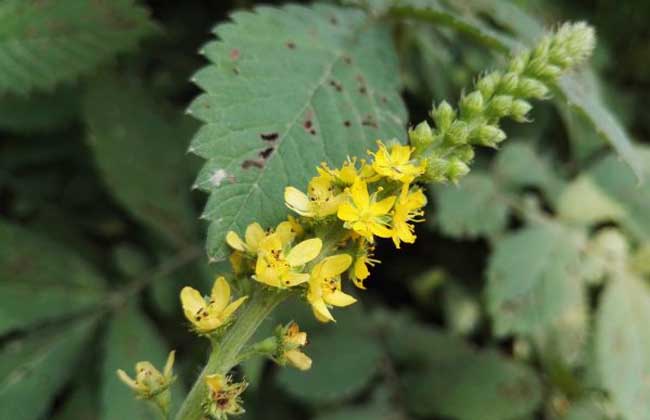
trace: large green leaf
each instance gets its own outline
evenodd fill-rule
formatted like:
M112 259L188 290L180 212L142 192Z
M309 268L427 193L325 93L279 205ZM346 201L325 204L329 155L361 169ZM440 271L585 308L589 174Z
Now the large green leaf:
M598 162L588 170L588 176L600 190L606 193L619 210L616 215L621 216L620 208L624 209L624 216L618 218L627 231L639 239L646 241L650 240L650 182L639 184L632 170L627 167L614 155L610 155ZM635 152L637 157L643 164L646 170L650 169L650 149L646 147L636 147Z
M374 147L375 139L396 137L403 141L406 121L404 106L398 94L399 72L388 25L373 21L361 11L320 5L311 7L289 6L279 9L261 7L252 12L239 12L232 15L233 23L221 24L214 30L220 40L206 45L201 51L212 63L196 74L194 80L206 92L193 102L188 111L205 123L194 139L190 150L208 160L197 180L197 186L211 193L203 217L211 222L206 243L211 258L224 258L226 250L224 236L229 229L240 231L254 219L267 226L279 221L287 212L283 202L283 189L288 184L304 189L320 163L340 164L348 155L363 156L368 148Z
M361 0L354 3L367 3L369 8L377 13L415 19L448 26L465 33L500 52L506 53L522 45L502 32L493 30L477 17L466 12L471 10L477 15L487 15L529 45L536 41L543 32L543 26L513 4L505 1L472 0L465 2L456 10L444 6L441 2L426 0ZM607 108L597 93L584 88L582 79L574 75L566 75L557 82L558 100L563 101L562 106L568 104L571 110L583 116L591 129L608 141L621 157L633 170L637 178L642 178L644 170L632 147L632 141L616 118Z
M577 238L558 225L544 224L526 228L511 235L498 242L489 262L487 290L487 308L494 321L495 334L501 336L513 333L529 333L536 329L550 325L573 303L581 300L582 280L577 274L578 253Z
M102 371L101 404L101 420L144 419L158 419L157 414L147 402L136 399L132 390L119 380L116 374L117 369L122 369L131 376L135 376L134 365L140 361L150 361L157 369L162 369L164 365L170 350L166 344L159 335L156 328L136 306L133 304L121 309L115 317L110 322L105 342L105 358ZM184 392L178 381L172 388L172 408L184 399Z
M104 79L96 82L89 90L84 100L84 111L88 132L88 142L106 182L116 198L142 222L176 244L186 243L193 237L195 216L190 204L187 165L184 153L189 135L185 125L181 123L182 116L170 113L140 87L114 79Z
M650 420L650 410L648 410L648 395L650 395L650 357L650 331L647 327L650 323L650 292L641 279L626 273L622 273L617 277L611 279L604 293L598 313L595 347L596 355L596 363L602 382L626 419L631 420Z
M508 217L508 208L507 201L488 172L474 171L461 181L459 185L445 185L435 188L437 208L435 214L437 225L445 234L455 237L465 237L474 238L482 235L491 236L502 232L506 225Z
M27 337L10 342L0 352L0 418L26 420L43 418L50 404L57 395L61 388L74 373L80 355L87 347L85 346L96 323L96 319L91 319L60 327L51 327L46 331L38 330Z
M504 420L522 417L533 412L541 401L541 384L533 370L522 364L509 360L492 350L476 351L459 338L435 329L422 326L413 322L399 322L395 318L393 327L385 330L391 355L400 361L409 363L413 367L407 369L401 377L403 389L404 402L413 413L427 418L436 415L463 420Z
M24 94L34 89L50 88L60 82L74 79L106 61L118 53L130 50L145 36L154 32L156 27L149 18L147 10L134 4L133 0L91 1L68 0L44 1L6 0L0 3L0 93L11 92Z
M105 295L101 278L87 263L73 252L56 243L35 234L24 228L4 222L0 222L0 237L2 241L0 248L0 334L54 318L68 316L88 309L100 303Z
M36 94L26 97L18 95L7 95L0 97L0 128L8 131L22 133L37 133L49 131L70 124L79 113L79 89L75 86L64 85L52 92Z

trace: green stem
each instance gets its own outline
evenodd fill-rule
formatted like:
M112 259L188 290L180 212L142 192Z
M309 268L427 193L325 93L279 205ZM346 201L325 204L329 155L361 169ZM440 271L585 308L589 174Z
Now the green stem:
M280 302L290 295L281 291L258 288L256 292L242 310L234 324L228 330L221 340L218 346L214 347L206 365L187 396L176 416L176 420L202 420L204 416L201 406L205 398L206 393L205 376L211 374L226 374L238 363L240 353L262 322Z

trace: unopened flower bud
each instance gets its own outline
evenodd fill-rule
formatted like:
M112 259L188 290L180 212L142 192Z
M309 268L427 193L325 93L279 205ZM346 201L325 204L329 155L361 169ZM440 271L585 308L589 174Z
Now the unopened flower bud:
M501 118L510 114L512 106L513 101L513 97L509 95L496 95L490 102L488 110L489 115L495 118Z
M468 163L472 161L473 160L475 155L474 149L471 145L467 145L465 146L457 147L453 154L453 157L456 157L464 162Z
M436 124L436 126L439 130L444 132L449 128L456 117L456 113L452 107L446 101L442 101L439 105L432 110L431 115Z
M426 181L431 182L443 182L447 180L447 171L449 166L449 162L445 159L436 156L426 157L427 161L427 168L425 173L423 177Z
M460 102L460 106L461 114L466 117L471 117L479 115L483 112L484 108L484 102L483 97L480 91L474 91L467 95L462 97Z
M526 51L520 53L513 57L509 65L509 71L518 74L522 74L526 68L530 57L530 53Z
M518 122L524 122L528 121L527 114L532 109L532 105L527 101L518 99L518 100L513 101L511 110L510 114L513 119Z
M560 30L566 27L569 35L564 46L568 55L572 57L572 61L574 65L583 61L591 55L595 47L596 38L594 28L583 22L576 23L566 23Z
M448 166L446 175L449 180L455 183L462 177L469 173L470 169L467 164L458 159L451 159Z
M499 143L505 140L506 136L505 132L496 126L485 124L480 127L476 136L478 143L484 146L496 148Z
M479 79L476 84L476 88L480 91L484 99L491 98L495 91L501 80L501 73L497 71L493 71Z
M518 86L516 93L520 96L524 98L544 99L548 98L549 90L547 86L542 82L538 80L531 78L520 78Z
M412 145L418 149L427 147L428 145L432 144L434 139L432 129L425 120L417 125L414 129L409 129L408 135L410 140L411 145Z
M446 134L445 140L451 144L456 145L463 144L467 143L469 135L469 130L466 123L457 119L449 128Z
M550 80L554 80L558 78L561 74L563 69L558 66L550 64L549 64L540 69L539 76L546 79Z
M504 93L511 94L518 88L519 78L517 74L513 72L508 72L502 77L500 85L501 91Z

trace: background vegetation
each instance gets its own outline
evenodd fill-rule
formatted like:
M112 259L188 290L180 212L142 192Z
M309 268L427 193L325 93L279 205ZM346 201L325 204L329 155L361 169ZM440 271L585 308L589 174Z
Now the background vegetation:
M393 419L650 419L650 291L650 186L636 182L650 166L650 151L642 142L650 136L650 52L647 2L524 0L393 1L351 2L344 11L323 6L239 15L229 24L229 14L257 6L255 1L1 1L0 8L0 419L148 419L152 415L117 378L114 371L148 358L160 367L169 349L177 349L175 400L179 401L205 361L207 345L189 334L178 303L178 290L187 283L205 291L225 265L216 261L222 254L223 232L255 217L270 223L284 209L281 192L287 179L303 184L320 158L300 144L284 170L279 161L256 155L259 144L255 123L271 117L283 124L295 93L316 81L311 67L321 58L310 54L305 22L319 22L334 49L360 24L376 27L348 58L362 61L363 81L336 72L345 83L328 89L350 89L359 121L340 115L313 128L300 121L295 127L342 159L344 150L363 152L376 136L405 138L404 126L424 120L433 100L455 100L480 72L501 64L510 46L534 42L543 26L566 20L585 20L595 26L600 40L591 67L562 80L552 102L535 105L532 124L506 126L510 139L497 151L481 151L470 174L458 185L433 186L427 222L418 226L418 242L396 254L377 249L379 260L361 303L337 313L337 325L318 325L303 302L283 305L260 334L294 318L309 333L313 370L304 373L255 362L244 365L243 373L251 384L246 396L246 419L388 420ZM255 60L237 62L248 51L230 48L233 40L255 49ZM320 115L344 105L328 105L325 94L313 104ZM258 45L278 39L284 55ZM214 25L222 42L208 44ZM351 7L370 8L371 20ZM379 120L365 118L372 110L380 113ZM363 102L369 86L374 103ZM209 161L187 152L194 135L193 151ZM285 31L272 31L275 18ZM233 168L232 172L214 172L217 167Z

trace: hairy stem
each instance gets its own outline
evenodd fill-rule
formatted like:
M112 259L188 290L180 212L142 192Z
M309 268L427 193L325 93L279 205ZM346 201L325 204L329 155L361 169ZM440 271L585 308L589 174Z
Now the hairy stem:
M259 288L237 318L237 319L220 341L219 345L214 347L206 365L194 384L176 416L176 420L199 420L204 418L201 405L205 398L207 389L205 383L205 376L211 374L225 374L238 364L240 353L262 322L280 302L290 295L285 292Z

